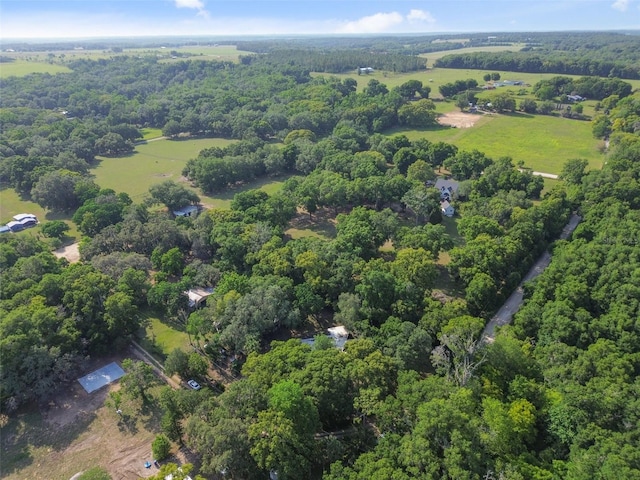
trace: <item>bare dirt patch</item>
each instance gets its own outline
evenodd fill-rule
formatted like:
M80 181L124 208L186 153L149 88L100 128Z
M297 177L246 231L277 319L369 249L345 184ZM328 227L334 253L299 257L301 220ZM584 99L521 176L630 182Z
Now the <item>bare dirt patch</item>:
M470 128L474 126L481 118L483 118L484 114L480 113L451 112L440 115L437 120L439 124L443 125L450 126L457 128Z
M121 407L122 415L118 415L114 408L105 403L110 391L118 390L120 384L116 383L89 394L76 382L72 382L69 386L40 405L38 410L19 415L2 431L2 457L9 462L3 466L0 477L10 479L35 479L46 478L68 480L75 474L96 466L104 467L114 480L131 480L147 477L158 472L154 466L147 470L144 465L145 461L152 461L151 444L159 429L159 413L152 408L126 402ZM115 360L119 362L130 354L126 351L123 355L89 360L82 374L87 373ZM188 459L188 452L177 452L176 457L169 460L181 462Z
M54 255L58 258L65 258L71 263L75 263L80 260L80 256L78 247L79 243L73 243L73 244L60 248L54 251Z

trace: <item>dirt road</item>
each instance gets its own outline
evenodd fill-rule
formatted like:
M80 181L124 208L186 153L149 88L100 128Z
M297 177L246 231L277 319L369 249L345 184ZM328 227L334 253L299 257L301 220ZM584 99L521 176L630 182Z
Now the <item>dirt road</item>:
M523 284L535 278L545 270L551 261L551 255L549 251L545 251L527 273L517 288L506 301L496 314L487 324L482 335L482 343L493 343L496 328L503 326L511 322L513 316L519 309L523 301ZM577 214L573 214L559 237L561 239L567 239L575 229L579 223L581 219Z

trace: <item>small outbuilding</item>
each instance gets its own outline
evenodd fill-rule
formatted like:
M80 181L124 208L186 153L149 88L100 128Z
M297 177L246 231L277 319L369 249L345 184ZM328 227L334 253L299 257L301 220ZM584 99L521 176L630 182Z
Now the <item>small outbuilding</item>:
M207 288L201 287L196 287L184 292L188 299L188 303L190 308L195 309L205 305L207 297L213 294L215 288L211 287Z
M453 206L447 201L446 200L441 203L441 211L443 215L449 217L453 217L455 214L455 210Z

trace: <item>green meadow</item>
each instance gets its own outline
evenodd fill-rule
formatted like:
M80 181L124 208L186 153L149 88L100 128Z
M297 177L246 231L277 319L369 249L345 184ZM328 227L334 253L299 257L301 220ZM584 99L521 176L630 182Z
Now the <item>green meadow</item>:
M459 49L447 50L436 52L432 52L424 54L420 54L419 56L426 59L428 66L432 66L435 61L447 55L454 54L462 54L480 52L490 52L513 51L520 51L525 44L513 44L509 46L501 45L473 47L468 47Z
M150 186L169 179L180 182L182 171L188 160L197 156L201 150L215 146L222 147L230 144L232 140L204 138L200 139L168 140L164 139L136 145L135 151L130 154L120 157L98 157L98 165L90 172L95 176L95 180L102 188L111 188L117 192L127 192L135 202L140 202L148 191Z
M49 74L65 73L72 72L67 66L52 63L48 63L44 61L35 61L17 60L12 62L4 62L0 63L0 78L6 78L12 76L25 76L32 73L51 73Z
M144 199L152 185L168 180L173 180L177 182L186 181L182 176L182 171L188 160L196 157L201 150L215 146L222 147L231 144L233 140L214 138L194 139L174 140L162 139L146 143L138 144L134 152L128 155L120 157L99 157L99 164L92 170L96 183L105 188L111 188L117 192L127 192L135 203L139 203ZM237 187L225 189L212 196L203 194L199 189L190 187L188 183L183 183L188 187L193 189L200 196L202 204L209 208L224 208L229 207L234 195L239 192L250 189L260 189L272 194L279 190L287 177L265 177Z
M495 72L494 70L434 68L429 67L426 71L403 73L396 73L384 71L376 71L370 74L358 75L355 71L341 74L330 74L314 72L311 76L332 76L340 79L353 78L358 84L357 91L361 92L372 78L384 84L390 89L414 79L419 80L426 86L431 88L430 98L436 100L442 98L439 93L439 86L446 83L451 83L457 80L475 79L480 87L486 83L483 79L484 74ZM541 80L548 79L559 75L546 73L527 73L503 71L499 71L502 80L521 80L526 86L501 87L498 91L509 91L515 94L526 92L531 95L531 87ZM640 80L624 80L632 85L634 89L640 89ZM445 52L437 52L429 55L445 54L458 51L457 50ZM579 79L580 75L560 75ZM525 94L522 98L527 98Z
M42 72L57 73L61 71L68 72L69 68L64 65L68 62L83 59L89 59L93 60L106 59L118 56L146 56L151 55L159 57L163 61L173 61L189 59L197 59L217 61L230 61L237 62L240 55L245 55L253 52L238 50L235 45L197 45L193 46L145 48L135 48L125 49L121 52L114 52L109 49L102 50L78 49L32 52L3 52L4 55L17 60L12 63L6 63L0 64L0 69L7 65L22 65L22 73L9 73L5 75L25 75L29 73ZM173 51L184 54L185 58L178 56L177 60L170 57ZM45 70L46 65L58 70ZM51 61L56 62L51 65ZM3 72L0 76L5 76Z
M600 150L601 141L592 137L590 122L566 119L558 117L515 113L513 114L485 115L471 128L451 128L445 127L421 130L411 130L395 129L388 134L404 134L411 140L425 138L431 141L441 141L454 144L460 149L465 150L478 149L493 158L508 156L516 162L523 161L525 166L537 171L559 174L564 163L569 159L582 158L589 160L589 169L601 169L604 158Z

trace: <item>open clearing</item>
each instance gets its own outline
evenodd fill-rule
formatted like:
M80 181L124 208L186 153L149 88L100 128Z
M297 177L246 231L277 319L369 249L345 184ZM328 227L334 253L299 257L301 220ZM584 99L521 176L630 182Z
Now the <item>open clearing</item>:
M445 128L441 127L421 130L395 129L386 133L390 135L404 134L413 141L422 137L432 141L441 141L453 144L464 151L476 149L495 159L506 156L512 157L514 163L522 160L525 166L536 171L559 174L565 162L570 159L581 158L588 160L590 169L600 169L604 160L601 150L602 142L592 136L590 122L548 116L513 113L514 114L474 115L478 119L471 128ZM442 117L455 116L452 111Z
M0 63L0 78L6 78L12 76L24 76L33 73L47 73L52 74L63 73L67 73L72 71L69 67L62 65L44 62L45 61L35 61L18 60L11 62L4 62Z
M167 140L161 140L137 145L133 153L120 157L98 157L99 163L91 172L95 175L95 180L102 188L111 188L117 192L127 192L135 202L140 202L147 193L150 186L168 180L181 181L183 168L188 160L196 157L201 150L215 146L222 147L231 144L233 140L214 138L203 138L201 139Z
M450 54L460 54L480 52L491 52L514 51L519 51L526 45L522 44L513 44L511 45L499 45L483 46L471 47L427 53L418 55L421 57L427 59L427 65L431 67L436 60Z
M437 120L439 124L452 127L459 128L470 128L474 126L483 116L483 114L474 114L462 112L453 111L440 115Z
M78 472L97 466L102 466L109 472L114 480L131 480L151 475L156 469L145 469L143 463L151 459L151 443L158 430L157 413L147 408L125 402L122 407L123 414L120 418L113 409L103 405L109 390L119 388L117 383L88 395L78 382L73 382L68 390L63 391L51 399L48 404L43 404L13 416L2 430L2 470L0 477L8 479L54 479L67 480ZM108 358L94 359L86 365L86 373L111 361L122 361L122 355Z
M21 75L38 72L58 73L64 71L71 71L67 65L69 62L81 59L89 59L93 60L113 58L119 56L155 56L164 61L178 61L192 59L216 61L228 61L237 62L240 55L247 55L253 52L238 50L235 45L193 45L189 46L174 46L147 48L126 48L121 52L114 52L110 49L99 50L83 49L63 49L51 51L31 52L3 52L3 56L16 59L15 64L25 64L21 69ZM48 65L57 69L56 71L44 70L42 65ZM4 68L9 63L2 63L0 68ZM177 52L176 56L171 52ZM12 75L19 75L17 72Z

